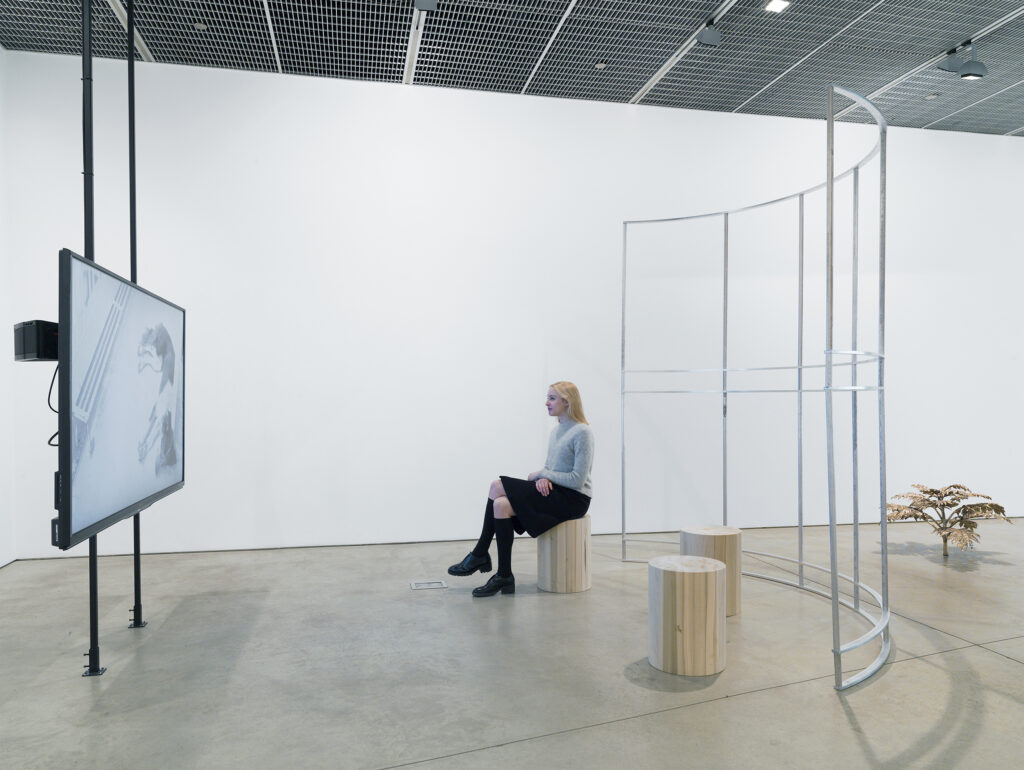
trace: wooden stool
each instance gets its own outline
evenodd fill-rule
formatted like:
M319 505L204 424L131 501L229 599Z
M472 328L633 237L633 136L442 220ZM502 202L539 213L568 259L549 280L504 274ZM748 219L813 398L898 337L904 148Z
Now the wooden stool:
M668 673L690 676L706 676L723 671L726 661L726 630L725 615L726 567L721 561L695 556L669 555L653 558L649 562L648 658L652 666Z
M566 521L541 534L538 538L537 549L537 559L538 587L543 591L568 593L585 591L591 589L591 574L590 570L591 552L590 538L591 530L591 520L589 514L579 518Z
M682 528L680 535L680 554L698 556L719 560L726 565L726 617L738 614L741 608L741 569L742 561L741 530L735 527L721 526L694 526Z

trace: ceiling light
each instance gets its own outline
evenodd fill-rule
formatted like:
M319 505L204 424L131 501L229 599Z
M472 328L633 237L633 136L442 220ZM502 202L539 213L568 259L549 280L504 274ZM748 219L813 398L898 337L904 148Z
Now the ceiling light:
M786 9L791 3L787 0L770 0L765 7L765 10L771 12L780 13Z
M197 31L202 32L206 31L208 28L206 24L201 22L196 22L193 26Z
M608 65L608 63L604 61L599 61L594 65L597 70L604 70Z
M720 45L721 41L721 34L710 21L698 34L696 38L697 42L712 47L716 47Z
M942 70L959 74L962 80L977 80L988 74L987 66L974 58L974 43L968 42L949 53L937 66ZM967 54L967 61L960 58L960 54Z
M981 62L972 59L964 63L959 72L961 79L968 80L976 80L981 78L988 74L987 67Z
M926 100L932 100L936 99L939 95L938 93L931 93L923 97Z

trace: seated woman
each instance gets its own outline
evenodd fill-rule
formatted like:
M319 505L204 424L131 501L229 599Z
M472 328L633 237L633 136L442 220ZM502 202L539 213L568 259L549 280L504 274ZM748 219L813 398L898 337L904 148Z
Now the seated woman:
M579 391L573 383L560 380L549 387L546 402L548 413L559 420L550 437L547 458L543 469L529 474L526 480L503 476L491 483L480 539L474 548L461 562L450 567L449 574L459 576L490 572L493 565L488 551L492 538L497 538L498 570L485 584L473 590L474 597L491 596L498 592L515 593L515 579L511 570L511 553L515 531L536 537L562 522L584 516L589 508L592 493L590 476L594 450L594 438L583 412Z

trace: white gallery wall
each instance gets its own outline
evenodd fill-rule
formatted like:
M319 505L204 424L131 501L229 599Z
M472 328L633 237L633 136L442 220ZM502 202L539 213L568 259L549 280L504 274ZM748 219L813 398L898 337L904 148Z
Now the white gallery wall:
M0 405L0 567L16 559L17 553L14 537L14 434L13 417L15 411L12 407L13 385L13 336L9 333L1 338L0 351ZM0 251L3 255L0 270L5 269L9 263L5 247L7 234L10 226L7 215L6 194L8 186L5 182L7 176L6 159L6 124L9 116L6 108L8 53L0 48ZM7 323L11 306L11 281L5 276L0 282L0 308L3 312L3 323Z
M550 421L542 411L545 387L557 378L577 381L598 440L592 512L595 532L619 531L619 389L622 220L715 211L777 197L817 183L824 176L824 123L158 65L138 66L139 283L187 308L186 488L144 513L143 550L168 551L475 538L489 483L498 473L523 476L542 465ZM1022 371L1014 337L1024 319L1014 291L1024 273L1018 258L1024 227L1016 211L1016 182L1024 171L1024 144L1019 139L896 129L890 132L887 403L890 493L915 483L967 483L1019 512L1024 496L1010 482L1022 401L1010 388ZM57 316L57 251L82 249L80 63L71 57L4 53L0 162L4 163L3 324ZM13 364L3 360L4 420L14 440L14 484L6 480L17 557L55 555L48 541L56 452L45 444L56 422L44 403L52 367ZM631 444L630 468L656 469L668 493L631 502L631 528L662 531L720 516L714 501L677 484L720 478L720 450L701 452L720 428L695 422L674 432L681 441ZM96 60L96 259L108 269L128 275L126 98L123 64ZM796 517L779 488L794 484L795 468L756 463L755 438L778 430L774 410L748 407L738 434L751 442L729 448L747 475L730 478L730 522L742 526L792 524ZM869 128L842 126L837 167L850 165L873 141ZM720 340L721 311L694 314L685 335ZM125 521L100 535L101 553L129 551L131 526ZM824 502L815 487L806 503L809 523L825 522ZM757 317L737 307L729 322L757 331ZM805 473L823 479L823 458L808 457ZM968 189L975 196L957 204L950 197ZM682 332L665 325L666 346ZM768 221L765 242L779 236ZM861 507L877 515L877 498Z

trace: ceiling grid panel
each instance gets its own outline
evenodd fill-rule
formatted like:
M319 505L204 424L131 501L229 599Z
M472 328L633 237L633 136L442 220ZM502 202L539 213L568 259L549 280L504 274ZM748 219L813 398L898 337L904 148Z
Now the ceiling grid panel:
M139 0L136 6L136 25L158 62L200 66L265 71L277 71L275 59L262 0Z
M5 49L82 56L82 3L78 0L0 0L0 43ZM106 0L92 0L92 47L94 56L125 59L127 52L127 34Z
M569 0L467 0L453 1L439 0L437 10L428 12L420 45L415 83L429 85L515 93L520 92L570 4Z
M932 0L892 0L879 7L808 59L799 67L747 104L739 111L760 114L785 114L797 117L822 118L827 108L827 86L835 83L864 94L868 94L903 76L943 51L951 49L982 28L1019 7L1019 0L980 0L970 3L937 3ZM837 97L837 110L846 107L850 101ZM855 112L850 114L850 120L864 119Z
M824 44L845 26L854 22L873 7L879 5L879 0L816 0L812 2L797 0L782 14L765 11L765 0L741 0L716 25L722 35L722 44L715 48L698 44L640 103L694 109L728 111L735 110L772 82L778 75Z
M980 40L975 46L975 56L981 61L998 61L981 80L967 81L961 79L956 73L943 71L935 67L924 70L874 98L875 102L892 125L915 127L930 127L943 128L939 121L969 109L1019 85L1024 79L1024 18L1019 18ZM992 126L980 130L986 133L997 133ZM1024 110L1020 111L1021 120L1024 121Z
M528 94L572 98L623 102L631 99L696 30L700 29L721 4L720 0L696 0L692 2L646 2L627 0L581 0L567 20L527 90ZM599 63L607 65L598 70Z
M931 128L936 130L969 131L992 134L1005 135L1014 131L1024 122L1024 80L1011 88L936 122Z
M781 14L766 11L766 0L439 0L418 12L416 67L406 72L415 0L135 0L138 34L156 62L336 78L416 84L691 109L812 118L825 117L828 85L835 83L865 94L876 102L891 125L1009 135L1024 134L1024 0L978 0L969 4L924 0L794 0ZM8 50L81 56L81 0L0 0L0 46ZM127 46L121 0L92 0L94 56L124 59ZM944 54L973 38L976 57L988 67L988 76L971 82L936 67ZM696 35L719 10L716 26L723 38L717 47L695 43ZM864 122L867 116L840 96L836 98L840 119Z
M410 30L414 9L412 0L268 0L284 73L401 83L405 69Z

